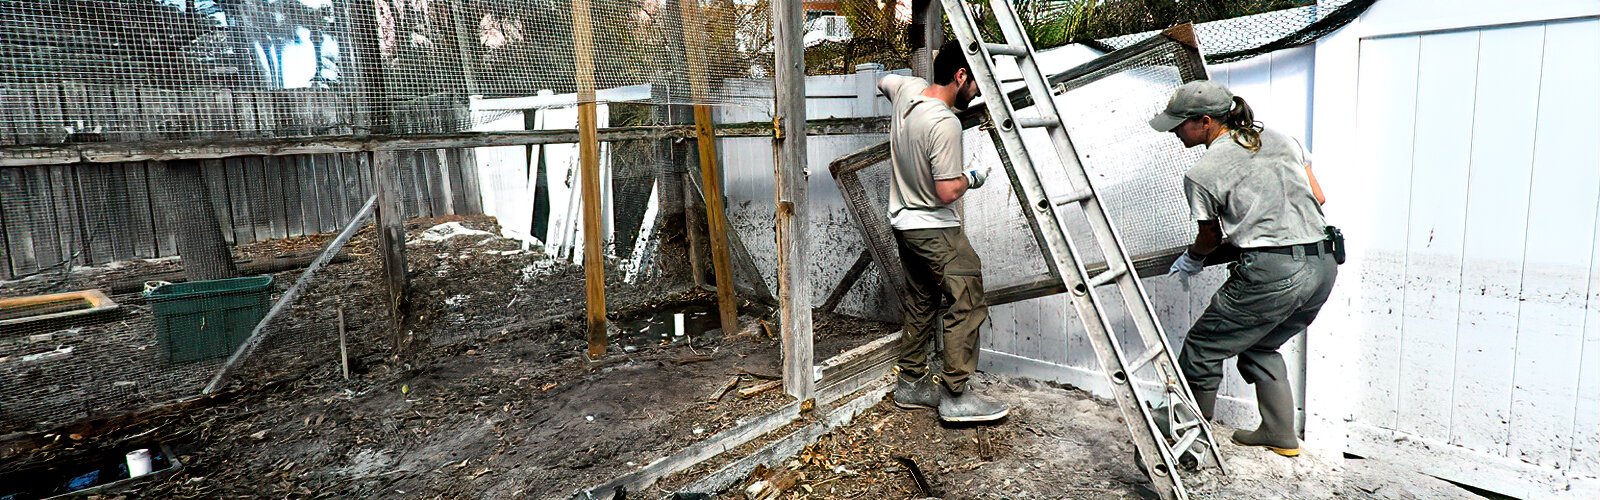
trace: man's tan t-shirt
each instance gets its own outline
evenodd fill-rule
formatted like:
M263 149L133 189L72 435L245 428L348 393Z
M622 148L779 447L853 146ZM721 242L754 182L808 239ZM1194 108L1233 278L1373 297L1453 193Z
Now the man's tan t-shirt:
M896 230L928 229L960 226L961 220L952 208L940 202L935 191L934 181L962 177L962 129L959 120L950 107L941 100L920 95L929 85L924 79L897 75L888 75L879 80L879 89L891 101L894 111L891 119L890 142L892 171L888 209L890 223Z
M1305 170L1307 154L1295 139L1271 129L1264 129L1261 134L1261 148L1253 152L1237 144L1228 132L1213 141L1205 154L1186 172L1184 186L1192 217L1198 221L1217 221L1227 241L1240 248L1263 248L1311 243L1324 240L1324 217L1312 191Z

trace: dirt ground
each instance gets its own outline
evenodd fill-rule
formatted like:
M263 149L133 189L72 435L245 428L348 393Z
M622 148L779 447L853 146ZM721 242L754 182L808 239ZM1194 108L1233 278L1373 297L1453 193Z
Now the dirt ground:
M740 399L736 389L717 396L730 380L747 389L780 374L779 348L766 307L744 304L741 332L726 336L715 330L682 338L657 335L674 310L702 319L715 309L710 294L684 285L607 283L615 343L604 360L592 363L584 357L583 272L502 238L470 235L435 241L423 237L428 229L453 221L465 228L498 232L489 218L451 218L409 222L408 258L412 275L412 310L403 357L393 358L370 234L362 232L349 246L354 262L329 265L223 396L174 409L17 437L0 449L0 475L163 443L187 466L176 474L143 482L117 494L135 497L192 498L287 496L490 498L558 498L605 481L789 402L779 389ZM817 357L825 358L889 333L894 326L831 315L816 316ZM344 309L350 338L351 380L343 380L338 364L334 309ZM280 290L298 276L280 272ZM302 244L314 248L327 240L306 240Z
M165 410L13 438L0 447L0 476L165 443L186 466L175 474L142 482L110 495L155 498L285 497L482 498L560 498L623 474L754 417L762 416L790 401L777 390L741 400L733 390L714 398L731 379L742 389L779 374L779 345L758 319L771 319L765 306L744 304L741 331L729 336L715 331L683 338L659 335L673 311L685 311L691 325L711 326L711 296L667 280L642 284L608 283L615 343L606 359L595 364L584 359L583 272L505 239L481 235L426 239L429 230L452 221L467 229L498 232L490 218L414 220L408 226L413 292L403 357L392 357L393 331L385 319L371 234L363 232L348 247L354 261L328 266L223 396ZM922 498L900 457L913 458L942 498L1155 498L1138 471L1116 407L1078 391L1027 380L978 376L986 391L1014 406L1012 417L991 427L942 427L930 411L906 411L883 402L781 466L801 475L785 498ZM1194 498L1474 498L1451 484L1375 461L1347 459L1340 468L1224 444L1231 476L1201 475L1190 480ZM821 360L890 332L894 326L831 315L818 315L816 356ZM327 243L324 235L246 248L245 255L281 255L314 250ZM351 380L343 380L337 361L335 311L343 309L350 340ZM171 267L172 263L136 263L93 277L102 282ZM279 292L299 275L293 271L277 274Z
M977 379L985 392L1013 406L1012 414L998 426L941 426L932 410L903 410L884 400L848 425L830 433L776 470L797 472L801 478L784 498L925 498L899 457L913 459L931 484L933 495L942 498L1024 499L1029 498L1098 499L1157 498L1133 460L1133 448L1114 402L1096 399L1081 391L1041 382L980 374ZM1237 447L1225 438L1232 430L1218 428L1230 476L1192 472L1187 481L1193 499L1303 499L1326 498L1384 499L1480 498L1443 480L1406 471L1397 465L1351 458L1336 468L1305 457L1290 459L1261 450ZM744 498L740 487L721 498Z

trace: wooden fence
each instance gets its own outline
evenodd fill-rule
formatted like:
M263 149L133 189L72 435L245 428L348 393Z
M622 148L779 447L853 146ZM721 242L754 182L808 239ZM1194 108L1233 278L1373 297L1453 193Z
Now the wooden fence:
M42 84L0 85L0 146L96 142L129 143L158 140L190 144L220 138L256 138L348 136L367 125L366 104L346 93L318 89L264 90L199 89L184 91L79 83ZM91 265L135 258L176 256L176 232L188 227L169 227L167 214L176 211L180 221L198 207L175 206L170 192L150 162L0 168L0 280L29 275L69 261L74 265ZM247 156L200 161L211 207L230 245L334 231L345 224L371 193L372 168L359 153L279 156ZM398 157L404 204L409 217L482 213L473 151L453 149L402 152ZM451 95L392 104L392 130L408 132L451 132L465 127L465 112ZM27 149L12 149L5 154L27 154Z
M188 224L169 227L167 214L174 212L184 221L197 209L211 209L230 245L336 231L350 220L371 193L371 167L361 154L238 157L200 162L210 201L209 207L176 206L150 163L88 164L0 169L0 260L0 280L31 274L71 259L73 265L91 265L135 258L156 258L176 255L176 231L190 230ZM403 152L398 161L407 217L482 213L471 151L453 150Z

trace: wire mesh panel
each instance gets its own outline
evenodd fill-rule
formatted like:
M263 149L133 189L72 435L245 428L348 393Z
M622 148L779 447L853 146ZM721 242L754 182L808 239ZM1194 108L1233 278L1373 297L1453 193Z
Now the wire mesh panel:
M1123 238L1126 250L1146 274L1186 246L1194 234L1181 191L1181 175L1199 154L1185 149L1168 135L1151 131L1145 122L1164 105L1172 90L1186 81L1205 77L1197 50L1177 40L1160 36L1077 67L1051 79L1068 90L1055 97L1080 158ZM992 305L1060 291L1060 279L1049 274L1040 243L1023 214L993 141L981 127L965 131L969 165L992 165L991 182L983 189L968 192L961 203L965 226L976 251L984 258L985 285ZM834 162L831 169L850 210L850 214L879 261L898 264L896 247L887 217L887 148L852 155ZM1083 254L1089 268L1105 266L1080 208L1061 209L1063 224ZM1053 192L1064 193L1070 188L1060 161L1050 154L1040 154L1034 159L1043 184ZM1023 137L1039 152L1053 151L1042 131L1028 130ZM1032 112L1022 104L1017 112L1024 116Z
M577 40L592 40L592 79L600 101L637 100L636 86L659 87L653 98L691 103L687 70L691 57L711 89L727 78L771 75L771 27L765 2L588 0L590 18L576 19L573 0L452 0L418 1L382 0L102 0L80 1L43 0L0 4L0 144L64 144L150 140L207 140L465 131L475 125L471 111L475 99L534 98L541 89L564 95L578 90ZM717 92L704 92L700 101L716 98Z

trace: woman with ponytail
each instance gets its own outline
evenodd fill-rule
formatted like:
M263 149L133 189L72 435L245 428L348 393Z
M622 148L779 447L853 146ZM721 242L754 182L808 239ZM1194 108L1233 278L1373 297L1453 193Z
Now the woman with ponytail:
M1255 386L1262 423L1254 432L1235 431L1232 439L1240 445L1265 447L1283 456L1298 456L1299 449L1294 420L1296 407L1279 347L1310 325L1329 295L1337 275L1335 247L1321 210L1322 192L1311 172L1310 161L1297 140L1257 123L1249 104L1218 83L1194 80L1178 88L1163 111L1149 121L1157 131L1173 133L1187 148L1205 144L1207 151L1184 175L1184 190L1198 233L1193 244L1172 265L1171 272L1184 281L1203 270L1205 257L1226 243L1239 249L1239 259L1230 265L1230 275L1188 333L1178 361L1202 414L1211 419L1226 358L1237 356L1237 368L1245 380Z

